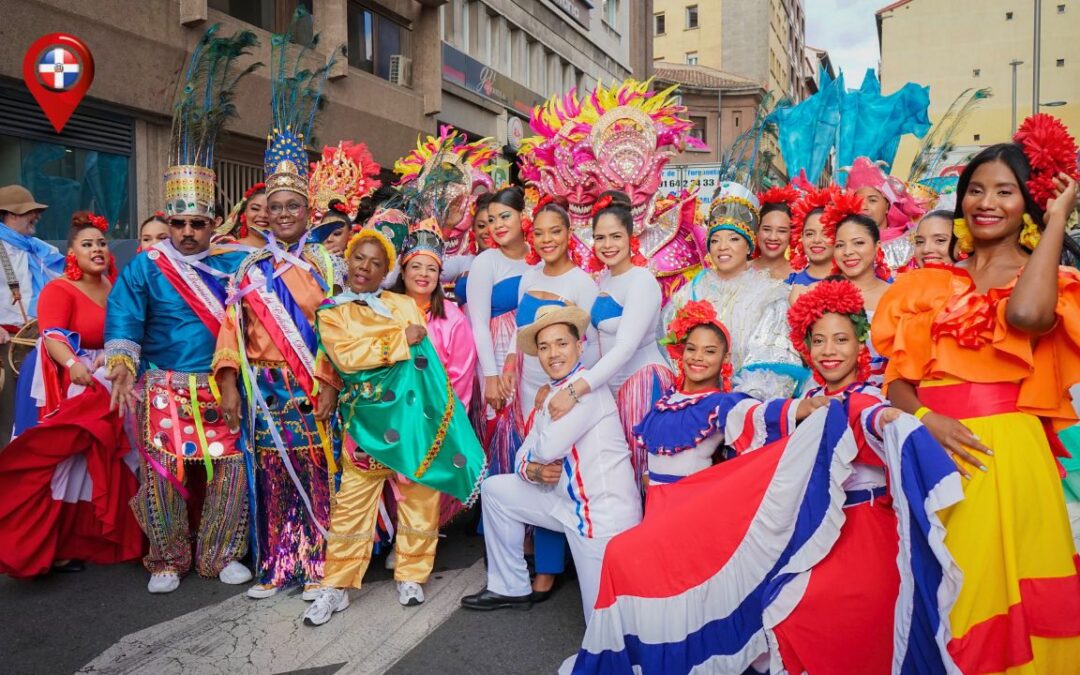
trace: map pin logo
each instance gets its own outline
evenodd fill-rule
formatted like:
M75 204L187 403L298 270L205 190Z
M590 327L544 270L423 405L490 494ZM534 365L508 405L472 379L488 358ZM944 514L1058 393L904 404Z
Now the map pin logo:
M51 33L38 38L28 49L23 59L23 78L27 87L56 131L60 133L92 84L94 73L94 63L90 51L82 41L72 35L64 33Z

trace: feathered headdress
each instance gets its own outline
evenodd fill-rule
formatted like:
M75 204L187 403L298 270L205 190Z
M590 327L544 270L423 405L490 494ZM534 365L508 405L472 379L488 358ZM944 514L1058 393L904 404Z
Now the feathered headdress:
M792 208L791 239L791 255L790 262L793 270L800 271L807 267L808 263L802 241L802 235L806 220L813 211L826 208L831 202L834 195L838 190L834 185L819 189L812 189L799 198L794 204Z
M747 187L737 183L725 181L717 188L709 208L708 227L708 238L712 237L713 233L720 230L732 230L745 239L751 252L755 249L756 231L760 209L760 204L756 195Z
M758 195L758 200L763 208L769 204L784 204L790 209L802 194L795 186L789 185L771 187Z
M214 148L219 134L236 114L233 93L238 82L263 64L254 63L238 72L233 72L234 62L258 44L255 34L250 31L237 32L230 37L219 37L220 24L213 24L195 46L182 80L173 113L170 165L165 174L165 210L168 215L195 215L213 218L215 214L215 197Z
M983 89L967 89L954 100L945 113L933 126L923 139L920 149L911 166L907 182L909 186L938 176L946 157L955 147L954 138L969 116L982 101L992 96L990 88ZM929 190L931 186L924 185Z
M441 268L445 252L445 246L437 222L430 218L415 223L409 227L409 231L405 238L401 248L401 264L403 268L409 261L418 256L425 255L435 260Z
M870 326L862 294L852 282L845 280L823 280L799 297L789 309L787 316L790 329L789 338L793 346L805 363L813 369L810 351L813 325L825 314L834 313L847 316L853 323L857 340L861 343L858 359L858 379L864 382L870 373L870 354L866 343L869 338ZM822 384L821 375L814 369L815 380Z
M320 160L312 163L308 188L309 204L312 210L312 223L317 226L330 208L331 202L337 201L344 205L344 214L350 222L356 219L362 199L372 193L382 185L377 178L381 168L373 159L365 144L345 140L334 146L324 146Z
M897 178L886 174L881 165L865 157L857 157L852 166L848 169L846 189L853 192L864 187L870 187L880 192L890 205L887 214L887 226L881 232L881 240L885 243L904 234L916 224L926 211L910 193L904 182Z
M335 49L326 63L315 70L302 68L302 63L318 45L319 35L315 35L307 42L301 44L295 59L290 62L287 56L289 45L297 41L297 27L310 16L304 6L299 6L294 13L290 26L285 33L276 33L271 36L271 71L272 127L264 157L267 196L284 189L306 196L308 192L308 156L306 150L321 102L323 86L342 48Z
M853 215L857 215L862 213L863 198L850 190L839 190L834 193L830 202L825 208L821 221L824 235L831 242L835 242L836 230L841 221Z
M1032 170L1027 185L1028 190L1038 206L1045 209L1048 200L1052 198L1055 192L1053 180L1060 173L1066 173L1076 180L1080 180L1080 170L1077 165L1078 147L1075 139L1059 119L1049 114L1041 113L1026 118L1013 137L1014 142L1020 146L1028 159Z
M393 270L397 262L398 252L402 247L408 231L408 218L405 213L396 209L380 208L362 225L354 226L344 254L346 261L350 258L356 245L365 240L370 239L380 244L386 252L388 261L388 272Z

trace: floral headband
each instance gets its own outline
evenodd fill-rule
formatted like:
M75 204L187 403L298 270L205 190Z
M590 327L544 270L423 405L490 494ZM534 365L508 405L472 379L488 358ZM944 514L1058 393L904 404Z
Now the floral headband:
M853 283L847 280L824 280L814 285L810 290L799 297L789 309L787 317L790 328L789 338L793 346L807 364L811 364L810 352L811 342L811 331L813 324L826 314L835 313L847 316L853 323L857 340L862 344L864 349L870 333L870 324L865 311L865 304L861 292Z
M668 326L668 332L659 342L666 347L672 359L681 359L687 335L695 328L704 325L711 325L719 329L724 336L729 352L732 346L730 331L719 319L713 305L707 301L690 301L677 311L675 316Z

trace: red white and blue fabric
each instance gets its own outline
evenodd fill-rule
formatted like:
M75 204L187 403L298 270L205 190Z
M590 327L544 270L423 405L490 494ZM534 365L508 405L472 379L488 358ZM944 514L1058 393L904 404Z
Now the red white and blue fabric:
M578 654L562 666L563 673L662 673L721 672L741 673L770 652L769 629L798 604L799 579L825 558L840 536L847 496L843 487L859 449L846 402L834 401L802 422L790 437L654 490L643 524L613 539L608 545L595 610ZM913 417L903 416L887 428L884 455L893 476L890 485L899 522L902 585L897 604L893 673L956 672L943 647L948 637L947 613L958 586L957 572L943 544L944 531L935 513L962 498L959 476L942 449ZM784 672L778 654L773 655L772 672ZM873 422L877 410L868 410L862 421Z
M169 241L163 241L153 247L148 253L148 257L158 268L169 283L203 323L211 335L217 335L224 319L226 292L225 278L229 275L213 269L201 262L203 256L182 256Z
M38 69L39 79L44 86L55 91L66 91L77 83L81 74L81 66L76 56L66 49L59 47L53 47L43 52L38 61Z

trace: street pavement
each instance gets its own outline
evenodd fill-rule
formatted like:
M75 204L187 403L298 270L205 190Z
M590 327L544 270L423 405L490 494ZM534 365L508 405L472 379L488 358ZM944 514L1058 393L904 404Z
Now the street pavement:
M156 675L266 674L341 675L391 672L396 675L435 673L551 673L577 648L584 629L576 583L571 577L548 602L526 611L470 612L459 608L460 597L484 587L483 539L474 535L468 517L453 523L440 543L434 575L425 587L426 603L416 608L400 607L391 572L384 569L382 555L374 560L362 590L351 592L351 607L318 629L302 625L301 616L306 606L296 590L256 602L243 595L246 586L231 586L189 574L176 592L158 597L145 591L147 575L138 564L91 567L81 574L52 574L37 579L19 581L0 576L0 608L4 608L4 630L0 632L0 675L27 675L152 673Z

